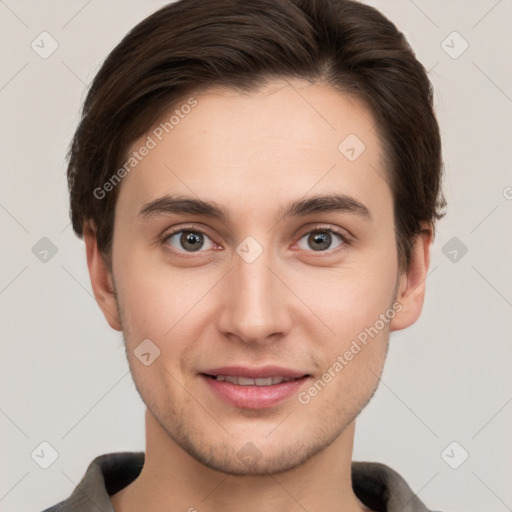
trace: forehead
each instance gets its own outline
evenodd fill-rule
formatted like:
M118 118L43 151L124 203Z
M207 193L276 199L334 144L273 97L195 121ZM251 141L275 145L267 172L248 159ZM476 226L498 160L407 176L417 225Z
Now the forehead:
M373 210L384 207L382 199L391 199L382 162L382 150L373 117L363 103L351 96L340 93L327 84L319 83L312 84L301 80L272 81L256 92L243 93L223 88L213 88L185 98L162 116L148 132L131 146L128 157L144 146L151 147L123 180L119 201L140 206L165 194L178 193L213 200L230 208L262 214L262 209L278 208L285 202L312 194L337 192L349 195L364 203L374 203Z

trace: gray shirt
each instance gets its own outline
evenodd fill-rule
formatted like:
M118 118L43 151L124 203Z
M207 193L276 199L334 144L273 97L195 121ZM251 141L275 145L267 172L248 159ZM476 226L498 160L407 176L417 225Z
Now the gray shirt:
M133 481L139 475L144 463L145 452L119 452L100 455L93 460L89 465L84 476L71 495L65 500L43 511L44 512L114 512L109 496L115 494ZM375 512L431 512L412 491L403 478L396 472L384 464L365 462L352 462L352 484L355 493L362 503Z

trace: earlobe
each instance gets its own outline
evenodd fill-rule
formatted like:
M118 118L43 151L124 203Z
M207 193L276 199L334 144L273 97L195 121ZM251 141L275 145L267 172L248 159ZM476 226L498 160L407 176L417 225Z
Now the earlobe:
M411 257L407 271L404 271L400 278L398 291L396 301L400 303L402 307L400 311L393 319L390 326L391 331L399 330L408 327L417 321L421 313L424 301L426 280L430 259L430 252L433 236L433 231L431 227L425 227L417 237L411 251Z
M95 230L90 223L85 223L83 236L86 247L86 252L88 268L92 287L95 298L107 321L112 328L118 331L122 331L111 272L98 248L96 234Z

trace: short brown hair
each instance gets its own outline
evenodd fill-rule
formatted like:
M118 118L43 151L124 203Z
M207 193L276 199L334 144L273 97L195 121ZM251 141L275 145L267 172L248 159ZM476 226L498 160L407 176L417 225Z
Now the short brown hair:
M402 33L375 8L349 0L181 0L164 7L148 17L131 30L109 55L94 79L83 106L82 117L69 150L68 180L71 202L71 217L74 231L82 237L85 222L92 221L96 231L98 247L110 265L116 197L120 187L116 187L101 200L94 191L105 183L122 164L132 143L149 130L155 121L168 109L186 96L218 85L250 92L274 78L297 78L328 83L343 92L357 95L373 113L384 150L389 181L393 193L396 237L401 267L407 267L414 238L419 234L423 223L433 226L442 215L445 204L440 185L442 172L441 144L438 124L434 113L432 87L424 68L417 59Z

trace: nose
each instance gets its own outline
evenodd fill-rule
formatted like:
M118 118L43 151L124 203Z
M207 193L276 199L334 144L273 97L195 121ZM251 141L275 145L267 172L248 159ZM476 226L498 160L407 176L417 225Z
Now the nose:
M225 281L217 324L223 335L249 343L263 343L276 340L289 332L292 323L291 312L291 293L283 282L283 278L276 269L275 265L265 251L254 261L249 263L235 253L233 268Z

